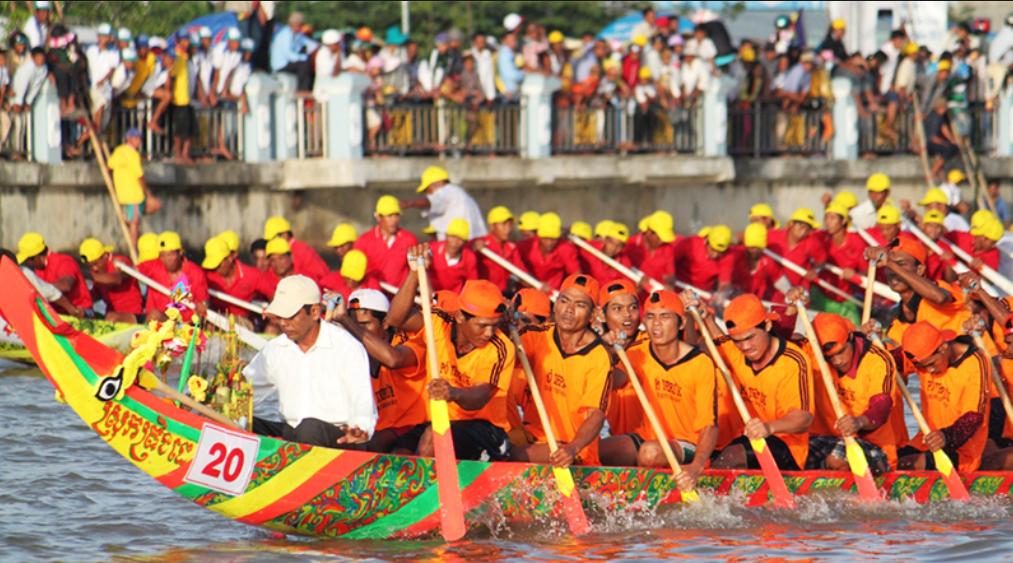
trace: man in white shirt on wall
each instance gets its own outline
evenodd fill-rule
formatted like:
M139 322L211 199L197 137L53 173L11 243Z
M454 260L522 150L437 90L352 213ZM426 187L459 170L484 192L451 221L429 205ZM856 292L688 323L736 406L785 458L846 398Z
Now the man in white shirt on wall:
M323 32L321 39L322 47L317 50L314 62L315 67L314 96L318 101L322 101L323 92L320 86L323 78L336 77L341 72L342 60L341 44L342 40L342 33L334 29L329 29Z
M433 166L426 169L422 176L422 181L416 193L426 193L425 197L399 202L401 208L423 208L423 216L428 218L430 224L436 232L438 240L444 240L451 221L458 218L464 219L471 226L470 233L471 238L479 238L488 234L484 216L475 200L460 186L450 183L447 171L441 168Z
M25 22L22 31L28 39L28 48L45 47L49 36L51 9L51 2L47 1L36 1L28 4L33 13Z

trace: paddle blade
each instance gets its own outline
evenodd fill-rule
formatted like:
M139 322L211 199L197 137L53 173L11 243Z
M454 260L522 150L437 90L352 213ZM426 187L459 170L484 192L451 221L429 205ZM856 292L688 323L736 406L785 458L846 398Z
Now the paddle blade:
M951 497L956 500L969 501L970 499L969 495L950 459L942 450L933 452L937 470L941 473L946 484Z
M855 479L861 498L866 501L878 501L882 499L870 469L864 452L855 439L846 439L846 453L849 465L855 477Z
M459 541L466 533L463 504L456 459L447 406L445 401L430 400L430 410L432 422L438 490L440 505L441 533L446 541Z
M700 498L696 490L691 490L687 492L681 492L681 501L688 503L693 503L700 502Z
M791 494L788 490L780 470L764 440L751 440L752 447L767 481L770 490L774 498L775 505L781 508L790 508L794 509L796 505Z
M553 471L557 487L561 496L561 503L564 509L572 533L576 535L582 535L590 532L590 526L583 508L570 470L566 468L554 467Z

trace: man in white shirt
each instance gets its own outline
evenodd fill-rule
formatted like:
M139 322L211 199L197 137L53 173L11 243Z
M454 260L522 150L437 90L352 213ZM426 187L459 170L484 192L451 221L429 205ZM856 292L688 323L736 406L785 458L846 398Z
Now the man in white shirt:
M491 52L487 47L487 41L485 36L481 34L475 34L472 39L472 48L468 51L474 59L482 90L486 100L493 100L497 97L496 83L495 85L496 73L494 59Z
M867 184L868 199L853 208L850 212L853 225L856 230L865 230L876 226L878 222L878 211L885 204L894 205L893 201L889 199L891 183L889 177L884 174L878 173L868 177Z
M451 221L457 218L465 219L471 227L470 232L471 238L479 238L488 234L485 220L478 205L470 195L461 187L450 183L447 171L439 167L431 166L422 174L422 181L416 193L426 193L425 197L399 202L402 209L411 207L424 209L423 216L428 218L430 224L436 232L438 240L444 240Z
M635 25L629 37L635 37L639 35L650 38L655 32L655 27L657 18L655 9L652 7L648 7L642 10L643 20Z
M109 103L124 93L130 86L136 74L137 52L132 48L126 48L121 53L121 62L114 72L112 77L109 82L111 95L108 101Z
M225 89L231 75L243 60L243 55L240 49L242 35L238 27L230 27L226 33L226 41L220 43L212 49L210 60L212 71L210 84L212 85L209 95L210 105L216 106Z
M947 231L951 231L970 232L971 226L963 216L953 212L949 203L947 194L941 188L933 188L928 191L923 199L917 204L925 207L926 214L932 211L937 211L944 216L943 225ZM900 202L903 210L908 213L910 207L909 201L904 200Z
M40 46L31 50L31 56L19 67L14 76L11 89L13 93L10 102L10 110L12 115L14 142L15 147L23 146L20 140L24 133L27 122L26 117L31 110L32 104L49 76L45 61L45 52Z
M22 29L22 31L28 39L29 48L41 47L45 47L49 34L51 9L51 2L47 1L37 1L29 4L33 13L26 21Z
M211 106L210 97L214 67L212 61L212 44L213 34L211 29L203 25L198 31L196 39L191 39L191 54L189 62L191 66L190 78L191 82L191 104L196 108Z
M697 101L709 87L710 81L710 70L705 63L698 57L697 46L694 39L687 43L683 52L681 68L682 99L685 107L691 107L696 105Z
M342 57L341 49L342 33L334 29L328 29L322 34L321 41L323 47L317 50L314 63L315 67L314 96L318 101L322 101L322 91L319 85L321 84L320 79L327 77L335 77L341 72Z
M254 387L255 404L259 404L277 392L282 423L254 417L254 433L309 445L335 448L362 449L361 440L372 435L378 416L371 383L368 356L363 345L344 329L321 319L320 290L314 281L307 277L297 275L285 278L278 285L274 299L265 312L269 316L277 319L283 333L264 347L243 371Z
M906 32L902 29L897 29L892 32L889 40L880 47L880 51L888 58L880 67L880 81L879 88L880 94L885 95L891 88L893 84L895 72L900 58L902 48L906 40Z

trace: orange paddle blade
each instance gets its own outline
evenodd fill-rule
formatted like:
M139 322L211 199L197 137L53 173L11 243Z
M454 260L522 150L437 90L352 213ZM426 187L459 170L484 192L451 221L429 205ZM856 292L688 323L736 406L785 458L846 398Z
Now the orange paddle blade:
M775 507L795 509L796 505L791 494L788 490L780 470L775 461L767 445L765 440L752 440L751 444L764 474L769 488L774 498Z
M868 464L867 459L863 451L854 438L846 438L846 447L847 457L857 485L861 498L866 501L878 501L882 499Z
M954 500L968 501L970 498L967 490L948 456L943 451L938 451L933 453L937 468L943 477L950 495Z
M440 503L441 533L446 541L456 541L462 539L467 530L464 518L464 511L454 446L446 402L431 400L430 407L433 423L433 433L438 491Z
M553 467L553 470L557 486L561 496L561 502L569 524L571 532L576 535L582 535L590 532L590 526L585 513L570 470L566 468Z

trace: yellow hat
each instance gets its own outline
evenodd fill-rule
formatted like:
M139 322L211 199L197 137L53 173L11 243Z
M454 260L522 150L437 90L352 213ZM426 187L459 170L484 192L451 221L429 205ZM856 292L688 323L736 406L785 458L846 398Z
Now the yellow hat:
M602 63L602 67L605 72L612 69L619 69L619 62L612 58L607 58Z
M754 48L747 47L742 49L740 53L740 57L743 62L754 62L756 58L756 54Z
M377 202L375 210L375 214L381 216L398 215L402 214L402 212L398 199L391 195L383 195Z
M902 55L910 55L915 54L919 51L919 47L916 43L908 42L902 48Z
M19 240L18 247L18 252L16 257L19 264L30 258L34 257L40 254L46 249L46 245L41 235L36 233L27 233Z
M893 225L896 224L900 224L901 216L900 210L896 207L891 205L885 205L880 208L877 214L877 223Z
M553 30L555 31L550 32L548 36L548 40L550 44L559 43L563 42L564 36L562 32L558 30Z
M430 225L420 230L421 234L426 235L434 235L437 233L436 232L435 228L431 225Z
M849 209L840 203L836 201L832 201L825 209L825 215L832 213L839 215L843 218L846 224L847 224L850 218Z
M266 247L265 252L267 257L274 255L286 254L291 252L290 244L284 239L277 238L269 241Z
M159 252L182 250L181 240L179 234L169 231L167 231L160 234L158 238L159 247Z
M846 28L845 20L841 19L835 19L831 25L832 29L837 30L842 30Z
M582 221L577 221L572 224L570 228L570 233L576 235L586 241L593 239L593 232L590 224Z
M710 234L712 230L712 226L706 226L702 228L697 232L697 236L701 237L702 238L707 238L709 234Z
M541 215L538 223L537 236L541 238L556 239L560 238L562 230L560 217L557 214L549 212Z
M492 224L503 223L509 220L514 220L515 218L508 208L504 206L497 206L490 210L487 216L487 221L490 225Z
M449 181L449 174L445 169L435 166L431 166L424 171L420 186L416 189L417 193L422 193L432 184L439 181Z
M766 248L767 244L767 229L762 223L750 223L746 228L744 232L744 243L747 248Z
M1002 224L998 220L993 220L983 224L972 228L970 234L974 236L983 236L996 242L1002 238L1004 231Z
M520 218L518 228L525 231L536 231L538 228L540 219L540 215L538 212L530 211L522 214Z
M995 217L988 209L980 209L973 214L971 218L970 225L973 227L981 226L997 219Z
M730 246L732 239L732 232L726 225L719 225L714 227L713 227L707 237L707 241L710 247L720 252L726 251Z
M805 208L798 208L788 220L802 222L807 224L814 228L818 228L822 225L815 220L815 214L811 209Z
M848 191L844 191L837 194L832 203L838 203L844 206L848 210L849 210L857 206L859 202L855 195Z
M867 181L867 190L875 192L882 192L890 189L891 183L889 177L882 173L878 173L870 176Z
M290 223L285 218L276 216L277 217L272 217L265 222L264 238L269 241L282 233L288 232L292 230Z
M358 238L355 229L351 224L343 223L335 227L330 240L327 244L327 246L334 247L338 247L351 242L355 242Z
M932 210L926 213L922 221L924 223L934 223L942 225L945 219L945 215L938 210Z
M755 217L761 217L774 218L773 211L770 205L763 203L754 205L750 208L749 215L750 218Z
M948 71L952 68L952 63L948 60L943 60L938 63L937 67L937 71Z
M353 249L347 253L342 262L340 272L342 276L356 281L360 281L364 278L367 268L368 262L367 257L361 250Z
M237 252L240 248L240 239L238 234L231 230L226 230L218 235L218 238L225 242L230 252Z
M113 252L114 248L110 246L106 246L101 242L94 238L88 238L80 246L79 253L83 261L86 263L94 262L100 258L106 253Z
M638 73L638 77L642 79L652 78L651 77L651 72L649 68L645 66L643 66L639 69Z
M925 196L918 204L923 206L935 203L948 204L948 197L944 191L938 188L933 188L928 191Z
M958 169L954 169L949 172L947 178L950 183L954 184L958 184L963 181L968 180L964 172Z
M139 237L137 246L139 254L138 260L142 263L159 258L159 245L158 236L153 233L148 233Z
M470 225L464 218L455 218L449 224L446 232L446 236L454 236L464 240L464 241L468 241L470 237Z
M624 224L620 223L612 223L609 229L604 236L607 238L614 238L624 243L628 241L630 234L628 227Z
M638 35L633 38L632 43L642 48L646 46L648 42L648 38L644 35Z
M604 220L597 223L594 228L594 237L607 237L609 232L615 223L610 220Z
M648 230L650 219L653 214L645 217L640 220L638 224L638 228L640 232L644 232Z
M648 223L648 229L657 234L663 243L672 243L676 238L674 231L674 221L671 215L664 211L657 211L651 217Z
M214 270L218 268L224 259L228 257L231 253L226 242L221 237L209 239L205 245L205 258L202 263L202 267L207 270Z

